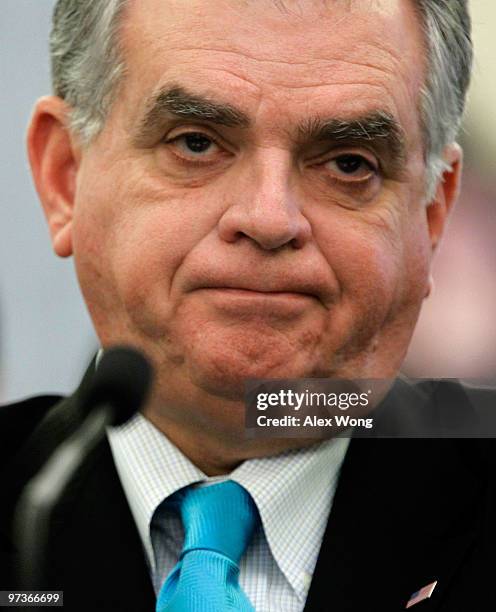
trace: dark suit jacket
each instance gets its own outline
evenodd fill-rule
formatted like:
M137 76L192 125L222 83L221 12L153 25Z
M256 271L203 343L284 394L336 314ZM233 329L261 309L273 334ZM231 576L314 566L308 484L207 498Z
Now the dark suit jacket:
M412 593L435 580L439 582L431 598L411 608L417 612L462 612L491 610L496 603L495 588L496 512L494 443L490 440L444 439L352 439L343 467L306 605L305 612L397 612L403 609ZM65 610L153 612L155 600L142 546L113 462L109 445L105 440L91 453L68 487L54 515L45 567L47 588L64 591ZM16 545L10 526L16 501L27 480L37 471L56 446L74 430L81 420L77 392L67 399L39 398L0 408L0 465L4 467L1 480L0 535L0 590L9 590L15 585ZM435 382L414 386L402 382L383 404L383 414L406 414L411 409L431 420L438 419L443 407L455 403L470 412L462 386ZM488 395L491 406L495 397Z

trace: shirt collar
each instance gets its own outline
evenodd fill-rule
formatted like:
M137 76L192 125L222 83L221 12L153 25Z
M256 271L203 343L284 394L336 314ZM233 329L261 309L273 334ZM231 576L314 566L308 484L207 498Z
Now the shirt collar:
M268 544L278 566L299 597L303 599L306 595L313 572L330 511L340 469L349 443L348 439L337 438L315 444L307 448L290 451L276 456L247 460L235 469L228 477L243 486L251 494L258 508ZM120 427L109 428L108 435L115 463L151 567L155 572L150 530L153 514L163 500L187 485L212 481L140 413Z
M318 443L307 448L290 451L276 456L250 460L240 465L230 476L249 491L257 505L270 549L280 569L299 597L306 597L310 580L314 570L335 492L339 473L350 440L339 438Z
M132 513L147 554L148 561L154 572L154 557L150 533L151 520L156 509L162 501L180 489L193 483L205 481L208 477L193 464L157 429L140 413L138 413L122 426L108 428L108 436L115 464Z

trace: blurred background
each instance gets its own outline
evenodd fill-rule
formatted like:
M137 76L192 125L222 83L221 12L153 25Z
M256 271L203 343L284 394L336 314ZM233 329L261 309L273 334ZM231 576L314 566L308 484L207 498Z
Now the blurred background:
M1 0L0 33L2 48L0 55L0 115L2 130L0 155L0 403L40 393L54 392L66 394L75 388L97 345L89 318L79 293L71 260L59 260L52 252L43 216L30 178L24 144L25 130L35 98L50 92L47 42L54 0ZM465 151L464 187L446 236L436 257L434 269L435 290L425 303L403 370L415 377L493 377L496 372L496 35L496 3L492 0L471 0L476 54L476 66L462 141Z
M430 377L493 378L496 374L496 35L496 3L492 0L469 0L473 21L473 34L475 49L475 64L464 128L460 140L464 149L465 161L461 196L452 216L434 263L434 292L425 302L404 367L405 373L414 377Z

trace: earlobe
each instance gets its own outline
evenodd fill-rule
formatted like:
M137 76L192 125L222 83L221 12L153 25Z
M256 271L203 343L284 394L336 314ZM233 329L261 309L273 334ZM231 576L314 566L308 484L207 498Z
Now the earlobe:
M50 230L52 238L53 249L58 256L63 258L71 256L73 252L72 241L72 219L69 221L61 224L57 227L50 226Z
M429 274L426 290L424 297L424 299L426 299L431 296L434 290L434 280L432 274Z
M456 142L446 146L443 152L443 157L448 167L443 173L439 180L434 198L427 206L426 211L432 250L435 250L440 240L446 225L449 214L458 198L461 180L462 160L463 157L461 148Z
M72 256L72 224L76 187L76 179L78 163L78 156L67 125L68 108L65 102L57 97L51 96L40 99L37 103L29 126L27 142L29 159L34 181L49 227L53 248L60 257Z

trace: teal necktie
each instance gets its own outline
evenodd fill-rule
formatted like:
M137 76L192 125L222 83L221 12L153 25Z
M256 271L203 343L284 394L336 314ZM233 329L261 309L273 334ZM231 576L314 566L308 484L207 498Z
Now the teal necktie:
M258 512L252 498L245 489L233 481L226 481L218 484L196 488L188 488L178 493L173 497L173 501L179 504L185 535L184 545L178 562L162 586L158 596L156 612L254 612L254 608L239 584L239 562L246 549L259 520Z

